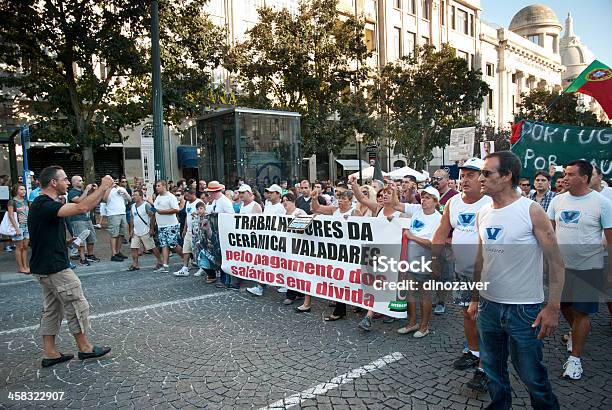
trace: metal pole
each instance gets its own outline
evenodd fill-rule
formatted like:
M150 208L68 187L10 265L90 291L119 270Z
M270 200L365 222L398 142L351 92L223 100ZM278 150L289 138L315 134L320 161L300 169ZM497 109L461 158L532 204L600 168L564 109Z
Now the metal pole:
M153 86L152 90L153 118L154 127L153 131L154 139L154 154L155 180L165 180L166 176L164 152L163 129L163 114L162 97L160 52L159 37L159 27L158 4L158 0L151 0L151 31L152 53L152 80Z
M361 148L361 141L358 141L358 158L359 176L359 185L362 185L363 183L362 171Z

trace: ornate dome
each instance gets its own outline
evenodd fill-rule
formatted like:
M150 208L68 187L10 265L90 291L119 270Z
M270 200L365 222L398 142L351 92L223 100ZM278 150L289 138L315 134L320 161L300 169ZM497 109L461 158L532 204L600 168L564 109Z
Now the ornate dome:
M520 10L512 19L509 28L512 31L518 31L527 27L548 26L552 26L556 27L560 30L562 27L553 10L548 6L540 4L528 6Z
M579 37L574 33L572 16L569 12L565 24L565 29L564 34L560 41L560 53L562 64L566 67L566 71L563 76L564 79L573 79L589 64L595 59L594 54L581 42Z

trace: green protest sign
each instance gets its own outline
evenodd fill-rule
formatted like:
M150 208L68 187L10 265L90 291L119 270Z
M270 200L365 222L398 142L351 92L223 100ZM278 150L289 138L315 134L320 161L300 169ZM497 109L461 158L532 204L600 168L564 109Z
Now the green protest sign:
M601 168L605 178L612 178L612 128L597 128L559 125L525 120L513 126L512 145L511 150L520 158L522 167L520 176L533 177L536 171L543 170L548 171L550 165L562 165L576 159L584 159Z

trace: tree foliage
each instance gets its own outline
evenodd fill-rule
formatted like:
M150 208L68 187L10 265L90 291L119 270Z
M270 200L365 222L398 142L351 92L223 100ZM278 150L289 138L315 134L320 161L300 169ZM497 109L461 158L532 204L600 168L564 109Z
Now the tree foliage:
M580 102L577 94L571 93L559 95L559 92L542 89L536 89L527 94L523 93L521 96L521 101L518 105L519 117L544 122L565 125L594 126L608 126L607 122L599 121L594 113L587 111L586 107ZM549 109L547 108L555 101L553 106Z
M487 84L481 80L481 71L469 70L467 63L464 59L455 56L455 50L445 43L439 51L430 45L417 48L414 53L384 67L377 78L373 93L374 99L380 101L381 113L388 125L388 131L395 140L404 154L416 165L422 167L432 158L432 150L437 147L443 147L449 143L451 128L476 125L475 112L479 109L488 90Z
M333 152L338 153L348 138L353 138L356 131L368 133L372 131L365 97L365 83L368 77L367 59L370 55L363 40L364 23L353 17L341 18L337 10L337 0L305 0L300 3L298 14L292 15L288 10L259 9L259 21L248 33L248 38L233 49L225 63L226 68L235 73L238 86L238 104L251 107L289 110L301 113L302 149L304 154Z
M150 11L149 2L126 0L62 0L50 1L28 0L0 0L0 60L7 75L0 79L0 86L20 91L14 96L40 124L36 134L45 140L66 142L82 147L85 172L89 178L93 177L93 147L121 140L119 130L125 126L139 122L151 114ZM164 104L172 119L185 112L192 112L208 91L208 72L221 59L222 32L214 29L201 10L204 1L166 0L159 2L162 64L162 81L164 85Z

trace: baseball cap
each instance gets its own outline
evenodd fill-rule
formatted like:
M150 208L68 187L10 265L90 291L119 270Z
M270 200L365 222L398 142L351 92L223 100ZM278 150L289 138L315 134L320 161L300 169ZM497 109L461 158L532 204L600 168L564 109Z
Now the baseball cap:
M237 192L242 193L244 192L248 192L252 193L252 190L250 186L246 184L242 184L237 191Z
M276 192L280 194L282 194L282 189L279 185L275 184L273 184L269 187L264 189L269 192Z
M440 199L440 195L437 189L430 185L428 185L428 186L421 190L421 193L425 192L433 196L439 201Z
M484 164L484 160L481 159L476 157L474 157L465 161L463 165L458 168L461 169L468 169L472 170L481 171Z

